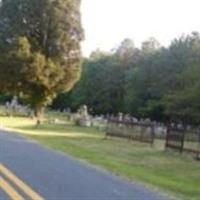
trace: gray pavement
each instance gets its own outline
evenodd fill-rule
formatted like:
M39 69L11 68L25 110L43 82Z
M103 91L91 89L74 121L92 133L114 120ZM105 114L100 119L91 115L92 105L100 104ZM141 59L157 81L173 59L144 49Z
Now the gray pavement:
M135 183L131 183L118 177L109 174L109 173L70 157L62 153L59 153L41 146L35 142L26 139L14 133L8 133L5 131L0 131L0 163L6 166L16 175L47 200L167 200L168 198L154 191L151 191L143 186ZM0 188L0 199L5 200L9 199L4 192Z

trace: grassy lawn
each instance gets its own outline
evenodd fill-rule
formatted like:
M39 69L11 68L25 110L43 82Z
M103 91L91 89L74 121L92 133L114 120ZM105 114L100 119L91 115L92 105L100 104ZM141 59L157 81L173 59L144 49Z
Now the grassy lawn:
M87 161L91 163L102 167L116 174L127 178L131 180L136 180L167 192L181 199L190 200L200 200L200 162L195 161L192 157L185 155L180 155L177 153L164 151L162 141L157 141L153 148L148 145L121 139L111 138L104 140L104 133L93 128L83 128L71 125L72 124L51 124L45 123L38 128L35 127L35 123L33 120L26 118L18 118L0 117L0 125L6 127L11 128L49 147L69 154L76 157ZM62 116L58 116L58 117L65 118Z

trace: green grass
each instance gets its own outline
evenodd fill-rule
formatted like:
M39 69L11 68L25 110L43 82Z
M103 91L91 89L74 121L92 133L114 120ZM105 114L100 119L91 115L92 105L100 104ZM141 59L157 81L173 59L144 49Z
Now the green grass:
M42 144L54 149L64 152L76 157L87 161L91 163L102 167L110 171L115 174L128 178L130 180L138 181L162 190L181 199L190 200L200 200L200 162L195 161L192 157L184 154L180 155L177 153L164 151L163 142L157 141L153 148L146 144L142 144L135 142L128 141L123 139L111 138L104 140L104 133L92 128L83 128L71 125L72 124L51 124L45 123L37 128L34 121L26 118L16 118L0 117L0 124L16 131L24 134L28 137L38 141ZM55 117L56 113L53 114Z

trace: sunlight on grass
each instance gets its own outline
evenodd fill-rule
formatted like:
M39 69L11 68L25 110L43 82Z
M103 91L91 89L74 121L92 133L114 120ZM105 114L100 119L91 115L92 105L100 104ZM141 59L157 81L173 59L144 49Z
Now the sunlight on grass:
M164 151L164 141L160 140L156 140L153 148L149 145L131 141L124 139L112 138L104 139L105 133L93 128L86 128L74 126L69 123L67 124L51 124L45 123L37 128L35 125L35 121L27 118L16 118L0 117L0 123L3 127L7 127L25 135L30 138L38 141L42 144L54 149L61 151L94 164L102 167L110 171L115 174L123 176L131 180L136 180L151 186L158 188L182 199L189 200L199 200L200 192L200 163L196 161L190 156L184 155L186 154L181 155L178 153L170 151Z
M0 117L0 123L1 127L8 128L6 129L13 130L27 135L31 135L50 136L57 136L76 137L90 137L95 138L93 137L99 138L103 136L99 134L90 133L86 130L88 130L88 128L85 128L85 132L84 133L83 129L78 130L77 128L75 129L73 128L75 127L69 124L64 125L62 124L56 125L58 124L51 124L45 123L37 127L35 121L31 119L22 117L15 118L11 117ZM97 130L93 129L93 130L97 132Z

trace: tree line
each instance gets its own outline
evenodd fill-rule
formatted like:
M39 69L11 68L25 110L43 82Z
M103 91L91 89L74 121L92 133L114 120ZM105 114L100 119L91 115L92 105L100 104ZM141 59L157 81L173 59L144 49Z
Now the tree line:
M78 109L83 103L89 107L92 114L116 114L120 112L129 113L139 118L148 118L159 121L173 121L194 124L198 124L200 120L200 35L197 31L174 39L168 47L161 46L157 40L152 38L142 43L141 48L136 48L132 40L126 39L115 49L109 52L104 52L97 50L93 52L89 58L85 58L83 62L82 73L81 79L72 91L60 94L53 103L52 107L58 109L63 109L70 106L73 110Z

